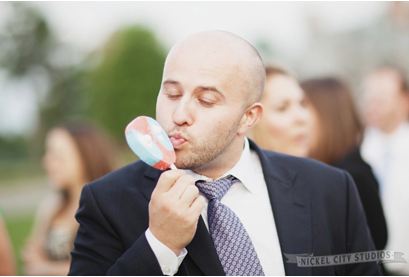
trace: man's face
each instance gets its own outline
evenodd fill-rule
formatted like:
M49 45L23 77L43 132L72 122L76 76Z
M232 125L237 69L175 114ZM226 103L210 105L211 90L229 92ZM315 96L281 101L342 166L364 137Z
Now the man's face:
M230 146L233 141L238 138L238 131L245 106L244 97L240 90L237 71L232 63L219 56L198 54L188 49L181 49L172 52L169 56L165 65L162 84L157 100L156 111L156 118L167 132L176 151L176 167L184 169L195 169L219 161L221 157L231 152Z
M399 80L397 76L390 72L379 72L367 78L364 84L364 115L366 123L371 126L385 130L389 129L396 124L399 119L399 114L403 108L404 102L403 94L401 91Z

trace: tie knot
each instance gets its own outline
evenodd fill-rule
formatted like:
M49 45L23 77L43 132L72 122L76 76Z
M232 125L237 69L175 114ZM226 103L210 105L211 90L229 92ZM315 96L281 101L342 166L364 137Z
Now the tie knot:
M196 184L200 192L204 194L209 201L215 199L216 199L220 200L226 193L230 188L232 184L239 181L238 179L231 175L229 175L225 177L217 180L208 182L201 180L197 181Z

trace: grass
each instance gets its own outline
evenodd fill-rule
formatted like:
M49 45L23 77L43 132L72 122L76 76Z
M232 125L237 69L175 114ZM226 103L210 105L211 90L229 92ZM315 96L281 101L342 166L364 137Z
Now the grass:
M0 160L0 186L4 186L9 185L16 181L19 181L20 179L29 178L40 176L44 174L44 172L41 166L41 162L37 160L28 160L16 161Z
M25 214L27 215L13 216L13 217L5 215L5 219L12 245L13 245L14 253L17 263L18 274L20 275L24 274L23 270L23 266L21 258L21 253L32 227L34 219L34 214Z

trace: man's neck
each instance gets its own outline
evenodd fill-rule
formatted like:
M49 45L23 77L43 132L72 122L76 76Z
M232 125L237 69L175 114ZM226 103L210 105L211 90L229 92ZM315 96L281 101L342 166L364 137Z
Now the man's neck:
M402 121L398 121L400 122L396 122L393 124L391 124L387 126L385 126L382 128L380 128L380 131L385 134L388 135L392 134L397 131L404 122Z
M220 177L225 173L234 167L239 160L242 154L244 147L244 139L246 138L242 137L235 140L225 149L221 152L219 156L212 161L200 167L191 170L197 174L205 176L212 179L216 179Z

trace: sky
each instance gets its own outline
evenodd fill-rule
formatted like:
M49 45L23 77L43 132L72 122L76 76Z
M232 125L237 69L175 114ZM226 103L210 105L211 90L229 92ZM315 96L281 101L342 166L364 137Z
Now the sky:
M365 24L383 12L385 4L373 2L236 2L229 2L77 2L33 2L47 17L60 35L62 40L67 43L72 43L86 50L91 50L100 45L107 37L111 33L123 24L142 23L152 27L161 39L169 46L181 39L190 33L202 30L217 29L222 29L230 31L242 36L251 41L259 36L270 37L272 42L296 50L303 46L308 37L305 20L309 17L318 17L327 28L335 30L352 28Z
M289 57L296 58L312 38L307 23L311 21L318 22L322 28L336 32L360 27L370 23L385 11L386 4L381 2L226 2L63 2L30 2L29 4L35 7L46 16L51 26L58 35L61 43L77 49L81 53L87 53L101 46L108 39L109 35L123 25L139 23L149 26L154 30L158 37L168 48L188 34L204 30L219 29L236 33L253 43L261 38L266 39L268 43L286 52ZM37 99L29 85L19 82L10 82L0 70L0 134L24 134L35 129L37 122ZM0 3L0 25L7 15L7 9L4 3Z

